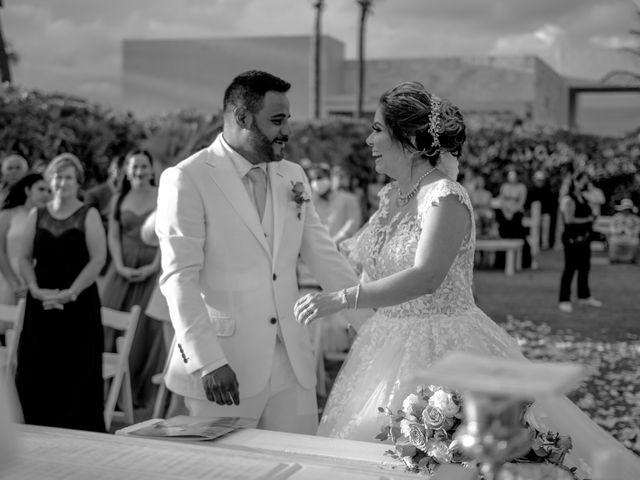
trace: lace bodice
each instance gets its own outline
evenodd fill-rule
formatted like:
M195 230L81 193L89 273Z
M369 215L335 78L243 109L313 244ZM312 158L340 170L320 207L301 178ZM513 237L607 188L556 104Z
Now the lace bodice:
M412 266L425 217L431 209L437 207L443 198L453 195L472 212L471 202L465 189L458 183L447 179L443 179L422 187L417 198L417 208L412 211L400 211L391 215L390 195L395 183L389 184L380 191L380 207L371 218L368 224L350 243L347 247L349 258L362 271L363 281L367 282L389 276ZM422 317L426 314L442 314L449 315L475 307L472 292L473 261L475 246L475 226L472 214L470 216L471 226L453 263L446 277L436 292L395 306L383 308L379 311L391 317L400 317L413 316Z

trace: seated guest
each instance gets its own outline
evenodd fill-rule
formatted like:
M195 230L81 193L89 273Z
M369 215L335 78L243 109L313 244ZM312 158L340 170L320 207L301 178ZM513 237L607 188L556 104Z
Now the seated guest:
M609 257L611 262L638 262L640 258L640 218L637 214L638 210L631 199L625 197L614 209L618 212L613 215L611 222L609 241Z
M476 224L476 238L495 238L497 235L495 220L495 214L492 205L493 198L490 191L485 188L485 178L481 175L476 175L470 183L469 195L473 207Z
M519 181L517 171L512 167L507 170L507 181L500 186L499 197L501 209L514 213L519 212L524 212L524 208L527 196L527 189L524 183Z
M522 239L524 243L522 251L522 268L529 268L532 262L531 249L527 239L527 230L523 223L523 214L522 210L514 210L515 206L512 202L507 202L506 204L502 204L500 209L496 210L496 220L498 227L498 233L500 238L511 239ZM494 266L500 269L504 268L505 260L505 252L497 252Z
M19 341L16 377L16 385L24 416L25 423L39 425L104 432L103 408L104 400L102 372L103 330L98 289L95 283L106 257L106 239L98 211L78 200L78 190L83 181L84 171L78 158L65 152L52 160L45 173L54 198L44 206L31 210L24 228L22 251L19 260L20 271L29 288L25 307L24 322Z

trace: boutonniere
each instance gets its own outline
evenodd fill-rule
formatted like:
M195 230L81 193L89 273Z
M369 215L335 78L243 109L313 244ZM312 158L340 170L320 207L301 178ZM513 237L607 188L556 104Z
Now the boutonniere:
M305 188L303 182L299 181L295 182L291 180L292 188L293 200L297 205L297 215L298 219L301 219L302 205L305 203L310 201L310 197Z

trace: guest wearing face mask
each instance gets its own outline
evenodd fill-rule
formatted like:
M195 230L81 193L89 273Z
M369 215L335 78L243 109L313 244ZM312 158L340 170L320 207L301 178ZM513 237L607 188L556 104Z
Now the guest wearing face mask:
M312 193L312 200L321 221L327 228L331 237L337 245L352 236L360 228L362 221L362 213L358 198L355 194L341 189L334 188L330 166L325 163L311 167L308 171ZM341 314L336 314L324 322L320 322L316 328L321 328L321 343L319 347L322 352L347 352L352 340L348 324ZM298 265L298 281L301 293L321 290L319 283L310 273L308 268L299 260ZM322 377L320 377L318 394L324 395ZM319 355L319 361L322 369L323 356ZM319 375L323 372L318 370Z
M312 192L312 199L321 220L327 227L332 238L337 245L354 234L362 224L362 215L357 196L345 190L332 188L332 183L330 167L324 163L314 168L310 169L309 174Z

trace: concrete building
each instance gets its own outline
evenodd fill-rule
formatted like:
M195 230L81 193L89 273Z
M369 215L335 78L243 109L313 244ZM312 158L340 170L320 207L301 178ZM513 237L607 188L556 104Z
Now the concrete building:
M313 116L313 38L308 36L152 40L124 40L123 45L123 106L142 116L183 109L193 109L205 113L215 113L221 110L224 90L236 74L249 69L262 69L278 75L292 83L290 95L293 119L307 119ZM467 114L506 114L530 119L536 123L559 127L567 127L574 116L570 109L575 107L575 99L570 93L570 83L535 55L514 57L477 57L390 59L368 59L366 67L365 111L372 116L380 94L400 81L417 80L439 96L452 100ZM352 115L356 107L357 61L345 59L344 43L328 36L322 36L321 112L324 117L338 114Z

